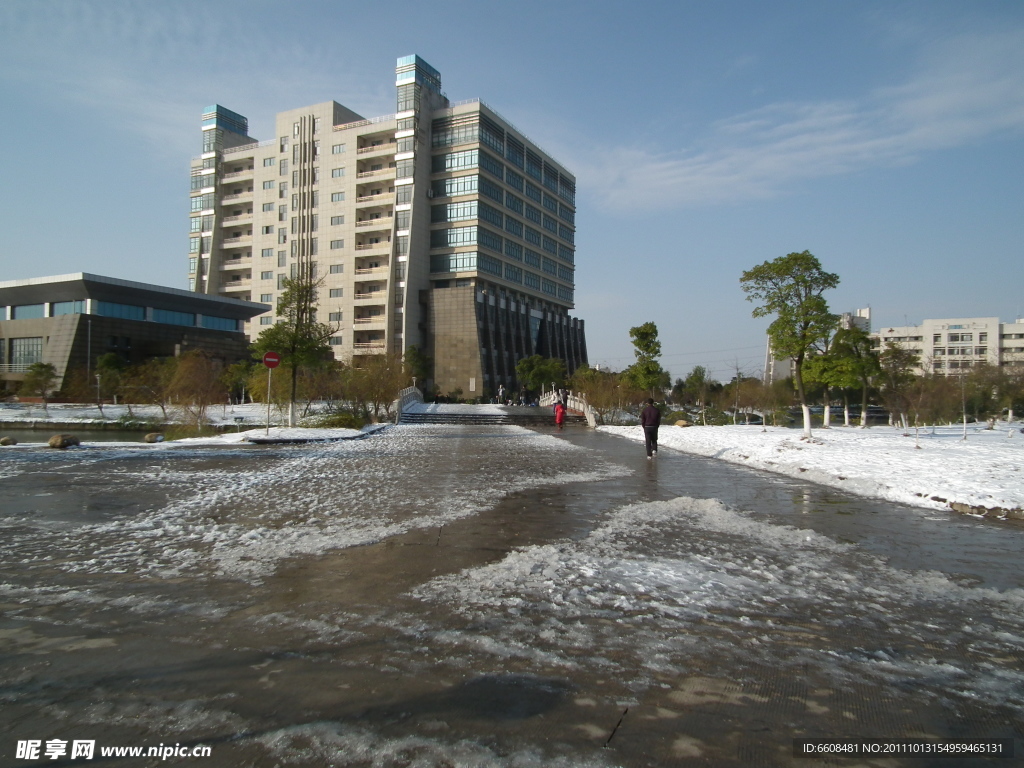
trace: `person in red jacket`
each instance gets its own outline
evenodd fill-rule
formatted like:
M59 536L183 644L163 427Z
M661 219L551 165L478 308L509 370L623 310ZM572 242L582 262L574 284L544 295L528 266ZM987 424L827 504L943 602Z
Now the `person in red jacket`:
M558 401L555 406L554 412L555 422L559 430L562 430L565 421L566 409L564 405L561 401Z
M641 413L640 422L644 432L646 450L648 460L657 455L657 444L658 430L660 425L661 413L654 405L653 399L648 399L647 404Z

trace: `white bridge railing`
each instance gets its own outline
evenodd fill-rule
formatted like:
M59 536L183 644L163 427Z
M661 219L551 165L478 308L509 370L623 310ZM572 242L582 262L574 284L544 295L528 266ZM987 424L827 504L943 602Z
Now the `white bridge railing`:
M576 394L569 391L566 396L565 401L566 408L570 411L574 411L583 415L586 419L589 427L597 427L597 414L586 400L584 395L580 394ZM549 407L553 405L558 398L558 393L553 390L542 394L539 400L539 405L543 407Z
M400 391L397 398L394 402L393 407L395 411L395 424L399 424L404 410L411 404L424 402L422 393L416 386L410 386Z

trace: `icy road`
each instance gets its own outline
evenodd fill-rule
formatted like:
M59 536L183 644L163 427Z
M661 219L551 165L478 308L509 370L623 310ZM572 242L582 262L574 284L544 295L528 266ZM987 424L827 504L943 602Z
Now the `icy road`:
M848 496L837 490L668 450L649 463L636 443L578 428L555 434L514 427L408 426L352 442L288 447L230 446L156 452L124 447L0 453L0 579L2 675L0 765L403 766L641 766L990 765L987 761L904 758L829 762L793 757L794 738L1017 738L1018 760L1024 748L1024 526ZM177 748L172 759L103 756L102 747ZM74 742L95 742L95 758L71 757ZM41 744L38 759L18 759L31 741ZM180 756L198 745L211 747L209 758Z

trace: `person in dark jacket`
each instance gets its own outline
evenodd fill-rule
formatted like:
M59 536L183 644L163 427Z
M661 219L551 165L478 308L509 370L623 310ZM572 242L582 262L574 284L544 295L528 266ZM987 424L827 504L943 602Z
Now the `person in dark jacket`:
M657 444L658 430L660 425L661 413L654 405L653 399L648 399L647 404L641 413L640 420L644 433L647 458L650 459L657 455Z

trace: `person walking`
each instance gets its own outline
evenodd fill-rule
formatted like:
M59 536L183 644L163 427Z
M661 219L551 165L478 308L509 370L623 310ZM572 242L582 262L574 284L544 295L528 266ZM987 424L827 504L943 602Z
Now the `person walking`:
M563 429L566 413L566 409L564 405L561 401L557 401L554 408L554 412L555 422L559 430Z
M655 407L653 399L648 398L646 406L641 413L640 422L644 432L646 452L649 460L657 455L657 440L661 417L660 410Z

